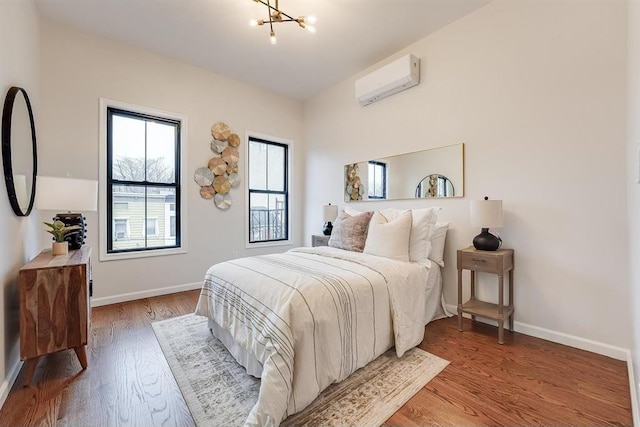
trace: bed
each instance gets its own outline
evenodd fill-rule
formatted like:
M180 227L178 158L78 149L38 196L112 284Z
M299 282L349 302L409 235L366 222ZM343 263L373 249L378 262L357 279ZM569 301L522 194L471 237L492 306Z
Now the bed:
M213 334L223 343L238 362L246 368L248 373L262 378L258 400L245 423L249 425L277 425L285 418L304 409L330 384L341 381L393 346L399 357L423 340L424 324L444 314L440 265L427 259L419 262L375 254L363 248L363 252L334 247L295 248L285 253L237 259L214 265L207 271L195 313L207 317ZM348 218L344 217L343 228L346 233L358 228L348 224ZM371 225L365 230L366 240L373 239ZM427 237L432 236L436 218L429 218L432 223ZM340 227L336 221L333 234L340 234ZM395 220L384 219L395 225Z

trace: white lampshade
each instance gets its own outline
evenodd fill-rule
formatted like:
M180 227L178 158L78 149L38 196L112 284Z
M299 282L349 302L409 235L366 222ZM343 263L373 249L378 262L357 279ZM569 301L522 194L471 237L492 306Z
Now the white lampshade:
M45 210L73 212L96 211L97 207L98 181L81 179L37 176L37 189L35 201L35 205L36 209Z
M323 208L323 220L325 223L328 222L333 222L337 218L338 212L338 206L329 204L330 205L324 205Z
M471 202L470 218L472 227L487 228L497 228L502 227L503 223L502 204L502 200L478 200Z

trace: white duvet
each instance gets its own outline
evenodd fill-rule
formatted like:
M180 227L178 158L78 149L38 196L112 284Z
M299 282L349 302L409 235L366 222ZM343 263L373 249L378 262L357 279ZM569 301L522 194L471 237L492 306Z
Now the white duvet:
M249 425L278 425L284 418L305 408L330 384L341 381L395 344L398 357L423 340L425 301L431 291L427 285L428 269L420 265L326 247L294 249L286 253L239 259L215 265L207 271L196 313L210 318L233 336L236 341L263 365L258 401L245 422Z

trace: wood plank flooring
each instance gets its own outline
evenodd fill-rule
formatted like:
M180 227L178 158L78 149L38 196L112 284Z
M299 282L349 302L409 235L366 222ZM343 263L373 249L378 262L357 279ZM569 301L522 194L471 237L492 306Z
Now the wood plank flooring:
M505 331L505 345L497 345L497 328L465 320L465 332L458 332L455 318L434 321L427 326L423 349L451 361L450 365L386 422L386 426L444 425L476 426L487 425L569 425L592 426L632 424L626 363L520 334ZM193 421L157 342L151 326L152 322L193 312L198 296L198 290L95 308L92 313L91 336L88 351L89 365L87 371L82 371L74 352L70 350L43 357L35 373L32 386L23 387L21 373L0 412L0 426L193 426Z

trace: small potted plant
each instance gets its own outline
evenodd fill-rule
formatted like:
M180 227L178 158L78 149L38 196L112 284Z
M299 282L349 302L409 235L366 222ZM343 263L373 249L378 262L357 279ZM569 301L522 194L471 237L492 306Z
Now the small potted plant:
M77 225L70 226L66 226L66 224L59 220L56 220L52 223L45 222L43 223L51 229L49 230L45 230L53 236L54 241L52 245L52 255L64 255L68 253L68 241L65 240L65 236L76 233L81 227Z

